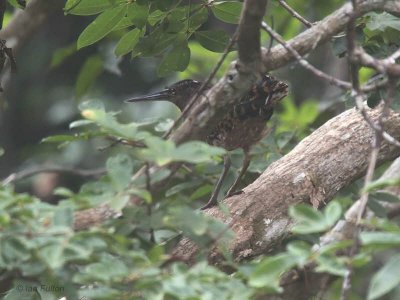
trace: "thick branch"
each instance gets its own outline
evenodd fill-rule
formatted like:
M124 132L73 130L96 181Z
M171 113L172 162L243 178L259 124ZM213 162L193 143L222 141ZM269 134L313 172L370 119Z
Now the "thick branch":
M0 38L8 41L7 45L13 48L14 52L18 51L21 46L38 30L38 28L42 26L47 18L57 9L61 10L66 1L54 0L50 1L46 0L30 0L28 3L26 8L16 13L11 21L0 33Z
M301 55L305 55L320 45L331 39L335 35L344 30L350 20L352 9L351 3L346 3L346 4L313 26L289 41L287 42L289 46L297 51ZM285 65L289 62L295 60L295 57L286 49L282 45L278 45L270 49L262 49L262 59L264 66L267 71L277 69ZM400 1L382 0L371 0L369 1L362 1L358 7L358 11L359 15L363 15L371 11L378 10L382 10L397 16L400 16Z
M288 154L270 166L256 181L245 188L243 194L227 198L224 204L228 207L231 217L227 217L217 208L212 208L206 211L207 214L230 224L237 237L230 247L236 260L240 260L268 252L280 243L289 233L291 222L287 215L288 206L298 203L312 203L316 208L330 201L338 191L364 174L367 168L374 132L356 109L350 109L326 123L301 142ZM378 165L400 155L400 149L385 142L381 146L378 158ZM178 256L191 260L198 249L188 240L183 240L175 251ZM400 138L400 114L391 111L386 122L387 130L397 138ZM379 109L368 110L371 119L377 122L381 110ZM220 256L214 249L209 257L213 263L218 263Z
M188 140L203 140L226 113L226 107L230 107L239 101L242 96L249 90L251 85L256 81L260 74L260 59L260 32L261 22L265 12L267 0L246 0L244 5L240 22L238 29L238 51L239 61L233 65L230 71L204 96L199 98L192 108L188 112L188 116L178 129L171 135L171 139L178 144Z
M238 43L239 61L244 64L257 69L260 67L259 61L260 61L261 50L260 37L260 26L265 12L267 1L265 0L261 1L257 0L246 0L245 3L244 8L242 12L242 16L240 21L238 33Z
M305 295L305 299L308 299L316 294L321 288L335 279L335 277L329 274L313 273L314 264L306 265L302 272L293 271L300 276L293 276L293 274L288 274L282 278L281 283L284 288L284 292L280 299L298 299L297 295ZM356 228L357 217L358 213L361 208L361 201L357 200L348 210L345 215L345 219L338 222L334 228L321 237L320 244L313 247L318 251L319 246L324 246L336 242L344 240L349 240L353 239ZM400 156L391 165L380 178L380 180L397 179L399 178L400 170ZM398 213L399 207L399 203L380 202L380 204L386 208L389 216L394 213ZM386 189L395 195L400 195L400 188L393 187ZM372 218L374 215L372 211L368 210L366 217L368 219ZM305 283L312 282L312 285ZM267 297L263 299L269 299Z

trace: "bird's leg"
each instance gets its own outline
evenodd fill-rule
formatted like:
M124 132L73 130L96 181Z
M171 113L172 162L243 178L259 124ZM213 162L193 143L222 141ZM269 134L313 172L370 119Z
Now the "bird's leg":
M230 154L228 153L224 155L224 162L223 171L220 176L215 186L211 196L209 200L206 205L201 208L201 210L204 210L213 206L217 204L217 199L223 182L229 170L231 165L231 161Z
M251 158L249 151L244 149L244 157L242 167L240 171L240 172L232 185L229 189L226 195L228 197L233 195L236 191L236 189L241 179L247 170L250 164Z

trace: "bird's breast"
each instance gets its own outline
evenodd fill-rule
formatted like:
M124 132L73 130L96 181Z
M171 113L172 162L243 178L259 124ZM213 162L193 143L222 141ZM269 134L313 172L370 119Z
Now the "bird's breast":
M229 118L225 119L219 123L215 129L209 134L207 138L207 142L212 145L218 146L224 148L229 151L239 148L243 148L245 149L249 148L263 138L267 133L266 126L266 122L263 117L259 116L250 119L242 120L233 118Z

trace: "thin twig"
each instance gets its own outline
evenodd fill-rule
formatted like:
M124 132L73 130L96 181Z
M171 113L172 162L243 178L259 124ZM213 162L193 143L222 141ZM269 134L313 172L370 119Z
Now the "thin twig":
M100 176L106 173L106 169L103 168L91 170L79 169L65 167L59 166L41 166L39 167L34 167L30 169L19 171L21 172L16 172L10 175L6 178L1 181L2 186L13 183L20 180L33 176L40 173L67 173L84 177L95 177Z
M346 31L347 45L347 50L350 66L350 75L353 89L356 101L355 102L360 104L362 97L362 92L360 91L359 76L359 67L354 58L356 35L355 31L357 10L357 0L351 0L352 6L352 10ZM377 131L375 131L373 148L370 159L367 174L365 177L364 187L371 182L376 163L377 155L376 148L379 152L379 145L377 149L376 146L380 144L380 139L377 138ZM347 264L347 271L343 279L341 291L340 300L347 300L351 287L351 278L354 270L351 262ZM348 254L350 258L354 257L359 251L360 244L359 243L360 223L357 219L357 226L353 234L353 244L350 248ZM361 197L360 202L366 204L368 200L368 193L364 193ZM364 215L362 211L361 216Z
M374 84L370 84L360 87L358 82L358 70L352 71L352 81L357 83L357 89L359 92L356 91L350 82L343 81L327 74L320 70L316 68L307 61L293 48L276 32L267 24L263 21L262 28L271 36L275 39L289 52L294 56L301 66L310 71L316 76L320 78L324 79L338 87L345 90L353 89L355 92L356 105L369 125L375 130L381 131L384 139L391 144L400 147L400 142L398 141L385 131L384 131L382 127L372 121L367 114L363 104L362 97L360 93L364 91L371 91L382 87L387 85L387 81L383 80L379 82ZM397 57L397 51L390 57Z
M273 45L274 39L274 37L268 32L267 32L270 38L269 44L268 47L267 56L269 55ZM271 28L274 28L274 19L272 15L271 18Z
M341 80L329 75L318 69L312 65L306 60L288 43L275 31L267 24L263 21L262 27L272 38L277 40L285 49L293 55L300 65L311 72L316 76L322 79L326 80L330 83L344 90L351 90L353 85L349 82ZM364 92L371 92L379 89L386 86L388 80L384 79L376 83L363 85L360 90ZM385 60L393 59L397 53L397 52L392 55Z
M145 167L146 186L146 188L151 195L152 195L151 179L150 172L150 163L148 162L146 162ZM150 226L150 242L155 243L154 229ZM147 206L147 213L149 217L150 218L151 218L152 212L152 208L151 203L148 203Z
M115 146L119 144L124 145L125 145L136 148L146 148L146 146L144 142L138 141L132 141L121 138L117 138L110 136L109 136L105 138L111 141L111 143L110 144L105 146L99 147L96 149L99 151L104 151Z
M378 157L380 146L383 137L382 134L382 130L374 130L375 134L374 138L373 147L371 154L370 161L367 172L365 178L364 187L367 187L372 181L375 168ZM380 126L380 128L384 128L384 123L386 118L389 113L389 108L394 99L395 91L395 83L393 79L390 79L387 91L386 99L384 103L380 117L378 122ZM360 224L363 217L365 213L369 194L365 188L360 200L360 208L358 212L357 220L357 224Z
M382 74L400 77L400 65L396 64L396 59L398 59L400 55L400 49L396 50L393 54L386 58L382 59L377 59L372 56L366 52L362 47L356 47L353 52L352 59L356 61L361 65L372 68Z
M283 0L278 0L278 1L282 7L288 11L293 17L297 19L307 27L309 28L313 26L313 24L307 20L298 13Z
M349 82L343 81L327 74L313 66L307 61L293 48L276 32L266 23L262 21L262 28L271 36L275 39L289 52L294 56L301 66L310 71L315 75L320 78L324 79L342 89L347 90L351 88L351 84Z

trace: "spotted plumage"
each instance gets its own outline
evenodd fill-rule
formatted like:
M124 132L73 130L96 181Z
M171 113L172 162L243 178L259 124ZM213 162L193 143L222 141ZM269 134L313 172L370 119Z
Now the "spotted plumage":
M206 142L212 145L222 147L229 151L239 148L243 149L245 156L242 169L237 179L228 192L228 195L233 194L240 179L246 170L250 161L249 152L250 148L269 133L266 123L271 117L275 106L281 100L288 94L288 85L269 75L264 75L238 103L232 107L206 138ZM190 100L193 95L197 92L201 85L198 81L188 79L176 83L159 92L152 94L127 100L127 102L136 102L150 100L166 100L173 103L183 110ZM210 200L203 209L215 205L216 201L222 181L230 165L230 161L229 156L226 156L224 162L224 171L219 180L215 188Z

